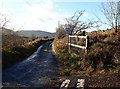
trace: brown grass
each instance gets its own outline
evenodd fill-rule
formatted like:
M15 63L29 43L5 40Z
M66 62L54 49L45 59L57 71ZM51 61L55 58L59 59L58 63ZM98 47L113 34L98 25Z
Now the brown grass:
M74 74L78 74L77 73L79 74L80 71L83 71L88 74L97 74L102 73L100 74L109 73L116 73L120 72L120 32L119 30L116 34L114 31L110 30L102 32L103 31L101 31L89 33L89 38L90 38L88 54L86 55L82 54L80 50L81 49L75 48L70 49L74 52L74 53L68 54L68 43L67 37L66 37L59 39L55 39L53 43L53 49L56 55L60 61L62 61L63 66L68 66L64 68L69 68L72 70L70 72ZM78 53L76 54L80 57L75 57L75 55L71 56L71 55L75 53ZM76 73L75 72L73 73L72 71L76 71ZM82 44L81 41L80 44ZM78 51L80 52L76 52L77 51ZM64 70L66 69L62 69ZM72 60L73 59L75 60Z

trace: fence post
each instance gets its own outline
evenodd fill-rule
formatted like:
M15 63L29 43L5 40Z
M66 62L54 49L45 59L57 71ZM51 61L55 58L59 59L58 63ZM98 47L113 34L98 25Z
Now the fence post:
M68 47L69 45L68 49L69 53L71 52L70 49L70 41L71 43L70 39L71 41L69 34L68 36Z
M86 36L86 47L85 51L86 55L88 52L88 48L89 40L89 36Z

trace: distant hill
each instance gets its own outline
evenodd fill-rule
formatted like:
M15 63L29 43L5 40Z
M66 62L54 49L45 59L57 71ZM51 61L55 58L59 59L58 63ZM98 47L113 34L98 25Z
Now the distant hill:
M3 35L16 35L16 31L15 33L13 30L5 28L0 28L0 33L1 31Z
M4 35L14 35L24 37L52 37L56 34L54 33L52 33L43 31L35 30L36 31L32 30L27 30L29 31L25 30L17 31L10 30L12 29L2 28L4 29L0 28L0 33L2 33Z
M35 31L31 30L27 31L21 30L23 31L17 31L16 34L23 37L52 37L56 34L54 33L53 33L42 31L37 30Z

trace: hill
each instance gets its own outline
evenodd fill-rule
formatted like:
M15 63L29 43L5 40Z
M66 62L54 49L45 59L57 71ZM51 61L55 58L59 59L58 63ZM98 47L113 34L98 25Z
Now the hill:
M12 30L7 28L3 28L1 29L0 27L0 32L2 32L2 34L7 35L16 35L16 33Z
M22 31L17 31L16 34L23 37L52 37L56 34L53 33L42 31L35 30L37 31L30 30L26 31L20 30Z
M43 31L35 30L36 31L32 30L30 30L26 31L28 30L15 31L11 30L12 29L5 28L1 29L0 27L0 33L2 33L4 35L13 35L23 37L31 37L29 38L34 37L32 38L37 37L52 37L56 34L54 33L52 33Z
M4 29L0 29L0 31L2 34L2 49L11 48L17 46L23 45L23 44L28 42L32 40L32 38L26 38L28 37L24 38L26 37L21 37L17 35L15 31L11 30L12 29L2 28Z

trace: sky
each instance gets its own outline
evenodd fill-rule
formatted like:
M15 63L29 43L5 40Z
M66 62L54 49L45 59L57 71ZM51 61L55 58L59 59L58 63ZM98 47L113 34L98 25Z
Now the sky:
M56 27L58 27L58 21L62 24L67 23L65 19L71 17L76 11L80 11L85 10L85 12L82 16L81 19L82 21L86 21L88 19L92 19L96 20L96 16L94 15L97 15L103 18L104 18L100 10L101 2L107 0L70 0L72 1L68 0L0 0L0 13L4 14L4 18L5 16L9 21L9 23L7 23L7 27L12 29L16 31L19 30L40 30L50 32L54 32L56 31ZM108 28L105 26L103 26L102 29L104 28ZM92 30L91 28L90 30Z

